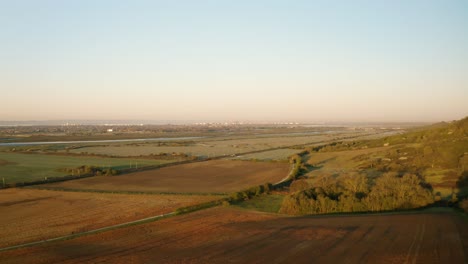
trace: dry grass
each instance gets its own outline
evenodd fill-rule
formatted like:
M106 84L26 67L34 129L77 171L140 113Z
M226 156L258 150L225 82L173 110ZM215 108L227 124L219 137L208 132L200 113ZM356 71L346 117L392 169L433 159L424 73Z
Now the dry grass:
M199 141L188 146L160 146L156 143L140 144L136 146L127 144L115 144L106 146L92 147L87 147L71 150L71 152L78 153L86 152L96 154L122 156L135 156L165 153L183 153L195 156L211 157L215 156L230 155L234 154L280 147L285 147L295 145L311 143L316 143L339 138L345 136L349 136L349 134L345 134L333 135L296 136L268 137L269 138L258 137L260 138L212 140L208 139Z
M359 166L363 163L355 158L359 156L364 155L378 155L386 148L368 148L370 149L352 150L348 151L326 152L313 152L306 156L306 161L304 162L308 165L313 166L313 169L305 175L309 180L312 184L316 178L317 179L325 175L339 175L351 172L356 172L360 171Z

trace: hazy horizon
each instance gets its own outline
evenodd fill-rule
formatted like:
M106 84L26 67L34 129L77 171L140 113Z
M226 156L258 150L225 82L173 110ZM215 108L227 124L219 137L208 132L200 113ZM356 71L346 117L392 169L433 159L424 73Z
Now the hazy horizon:
M325 126L342 126L389 125L428 125L440 122L447 122L458 121L456 120L440 120L436 122L412 121L332 121L296 120L221 120L223 119L215 120L151 120L131 119L127 120L109 119L57 119L55 120L9 120L11 121L0 120L0 126L28 126L43 125L47 126L64 125L113 125L117 126L126 125L186 125L223 124L255 125L260 124L275 125L302 125Z
M468 2L464 1L432 1L293 1L45 1L0 1L0 85L2 92L0 121L63 120L149 120L198 121L339 122L436 122L460 119L468 115Z

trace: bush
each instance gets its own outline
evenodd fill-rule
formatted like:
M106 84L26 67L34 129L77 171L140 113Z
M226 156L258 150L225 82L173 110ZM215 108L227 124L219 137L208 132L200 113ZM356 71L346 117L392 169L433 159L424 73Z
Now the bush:
M253 197L258 196L265 193L269 193L273 186L271 183L265 183L267 184L251 187L249 188L239 192L235 192L231 194L230 193L229 200L232 202L239 202L245 200L251 199Z
M459 207L466 213L468 213L468 198L466 199L465 199L459 202Z
M316 188L312 189L297 191L285 197L282 205L280 211L282 213L298 215L305 214L317 214L343 212L389 211L390 210L411 209L426 206L434 202L434 197L429 189L424 188L420 180L417 176L411 174L407 174L402 177L392 174L386 174L376 180L375 184L368 190L367 180L360 175L354 175L353 178L349 177L344 178L341 182L334 181L328 177L323 177Z
M306 180L296 180L291 183L289 191L292 193L292 192L303 191L311 188Z

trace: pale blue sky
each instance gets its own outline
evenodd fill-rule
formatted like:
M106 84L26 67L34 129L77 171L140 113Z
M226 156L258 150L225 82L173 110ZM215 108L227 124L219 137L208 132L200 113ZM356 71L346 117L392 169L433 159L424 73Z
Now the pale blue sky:
M199 120L245 120L258 121L271 120L322 121L434 121L458 119L468 115L468 1L252 1L192 1L32 1L0 1L0 120L104 119Z

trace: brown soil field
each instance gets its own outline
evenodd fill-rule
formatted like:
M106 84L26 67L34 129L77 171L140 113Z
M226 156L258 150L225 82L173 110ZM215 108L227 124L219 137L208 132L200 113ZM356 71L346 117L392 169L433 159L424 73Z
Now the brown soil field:
M106 232L66 241L55 242L34 247L2 252L0 254L3 263L191 263L366 263L466 263L468 259L468 226L465 219L453 212L437 213L428 212L399 214L339 216L288 217L230 208L219 207L170 218L151 223Z
M220 196L174 195L142 195L108 194L51 191L27 189L6 189L0 191L0 248L30 242L57 237L127 222L171 212L180 207L218 199Z
M211 161L199 162L168 167L153 170L110 177L94 177L83 179L45 185L47 187L55 187L77 189L83 189L139 191L186 193L220 193L238 191L245 188L269 182L274 183L279 182L288 175L290 167L288 163L257 162L245 161L216 160Z

